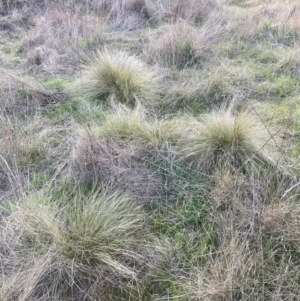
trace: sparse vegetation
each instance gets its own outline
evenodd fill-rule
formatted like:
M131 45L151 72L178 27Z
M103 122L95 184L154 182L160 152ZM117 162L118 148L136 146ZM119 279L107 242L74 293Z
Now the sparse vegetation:
M299 220L300 207L299 196L300 110L299 99L300 83L299 0L238 1L232 0L93 0L89 1L69 0L0 0L0 301L82 301L152 301L156 300L199 301L300 301Z

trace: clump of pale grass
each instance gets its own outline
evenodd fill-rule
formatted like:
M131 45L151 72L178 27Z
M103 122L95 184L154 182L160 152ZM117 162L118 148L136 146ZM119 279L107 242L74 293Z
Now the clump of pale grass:
M121 104L113 104L113 108L111 112L105 115L103 123L95 129L95 133L100 139L104 139L118 141L122 141L120 140L131 142L142 147L152 147L161 146L167 143L174 143L179 139L189 121L182 117L176 117L168 119L158 119L154 117L147 116L145 109L139 104L133 109L131 109Z
M141 142L146 144L146 143L151 141L151 137L149 120L143 107L139 103L133 110L125 106L126 105L112 103L113 108L109 113L104 116L104 120L101 126L95 129L96 135L100 138L109 139L117 141L125 140L134 142L135 143Z
M5 300L12 300L16 297L20 300L33 300L49 298L58 299L65 299L72 294L74 300L93 300L113 295L114 290L118 290L137 277L141 266L145 266L148 260L141 230L144 224L144 216L139 205L133 203L127 196L116 193L110 194L97 192L87 195L80 192L72 196L67 194L60 200L44 195L37 195L13 206L11 212L5 219L1 227L1 245L6 247L6 265L4 284L0 290L0 296Z
M82 73L82 79L77 84L75 91L83 97L100 100L112 97L117 101L132 106L139 100L146 103L152 103L157 97L159 91L158 84L158 78L154 71L141 61L134 56L130 56L122 52L109 53L107 50L102 52L98 52L90 61Z
M194 120L194 125L187 130L187 134L183 136L179 142L178 149L184 158L190 158L196 161L201 169L209 169L217 167L226 166L230 168L244 169L248 166L263 166L276 164L275 148L276 142L270 131L255 114L247 112L235 115L230 108L217 111L201 116L198 120Z

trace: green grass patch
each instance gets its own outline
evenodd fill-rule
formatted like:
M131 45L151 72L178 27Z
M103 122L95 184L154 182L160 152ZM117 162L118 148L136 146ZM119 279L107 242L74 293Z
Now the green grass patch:
M42 83L45 88L50 91L54 93L62 93L67 88L70 83L70 82L67 78L61 77L54 77L56 78L49 79Z

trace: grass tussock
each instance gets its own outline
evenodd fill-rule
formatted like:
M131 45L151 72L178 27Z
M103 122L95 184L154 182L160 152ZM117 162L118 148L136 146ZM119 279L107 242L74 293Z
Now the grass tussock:
M260 166L266 164L276 164L276 158L275 154L276 140L259 118L251 113L242 113L235 116L231 109L216 111L202 116L199 120L195 120L194 126L189 129L189 135L183 136L179 144L179 152L186 158L191 158L197 161L199 166L205 170L217 167L226 166L232 168L242 169L249 165Z
M16 297L20 300L32 300L50 298L64 299L71 295L73 300L92 300L106 296L125 287L129 281L135 281L139 275L140 269L145 265L147 248L144 242L141 230L144 225L144 216L137 204L132 203L128 197L117 193L110 195L103 193L94 193L87 198L78 192L74 197L66 195L64 201L51 200L45 196L37 195L13 207L7 217L1 231L1 245L6 247L7 259L13 260L14 264L6 267L5 275L6 285L0 289L1 298L12 301Z
M101 139L105 139L118 141L135 141L136 144L139 141L144 144L150 143L151 139L150 126L149 119L144 109L143 109L139 103L133 110L121 104L112 104L113 108L110 113L106 114L104 118L104 121L101 126L96 129L97 136Z
M156 100L159 90L158 77L153 70L141 61L134 57L121 52L109 53L108 51L98 52L89 62L82 74L82 81L77 83L77 87L74 88L77 93L86 98L99 100L103 99L112 98L119 102L124 103L130 106L134 106L138 100L145 104L152 103Z
M171 144L175 144L182 134L189 121L184 117L177 116L173 118L159 119L151 117L139 103L134 109L130 109L123 105L118 105L114 104L111 112L105 115L102 125L95 128L96 135L101 139L105 139L108 141L114 140L115 141L124 141L128 143L132 142L140 148L157 148L161 147L167 143Z

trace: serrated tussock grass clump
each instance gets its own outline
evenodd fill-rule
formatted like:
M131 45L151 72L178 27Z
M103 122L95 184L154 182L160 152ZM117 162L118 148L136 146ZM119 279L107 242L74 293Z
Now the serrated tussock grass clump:
M148 117L143 107L138 103L134 109L131 109L122 104L112 103L112 110L104 116L104 120L102 124L95 129L96 135L100 138L109 139L117 141L124 140L138 142L146 143L151 140L150 127Z
M125 285L130 280L134 281L141 267L147 265L145 241L141 230L145 223L145 217L139 205L133 203L128 196L117 193L109 194L102 192L85 193L77 191L74 195L65 194L60 200L44 195L38 195L13 206L1 225L1 245L5 246L6 258L2 266L5 270L4 284L0 291L0 296L5 300L12 300L16 297L20 300L45 300L49 298L65 300L68 295L72 295L75 300L81 300L84 294L86 300L93 300L105 296L110 292Z
M152 147L161 146L165 143L176 143L178 139L179 139L188 123L187 119L179 116L167 119L159 119L155 116L151 117L142 106L138 103L134 109L131 109L121 104L112 103L112 110L104 116L104 122L99 126L95 127L94 131L97 136L102 139L107 139L117 141L124 141L131 142L140 146Z
M127 55L126 53L120 52L109 53L107 50L102 52L99 52L92 58L82 74L82 84L81 81L77 84L76 93L88 98L98 100L104 99L111 97L117 101L132 106L139 100L146 103L152 103L156 98L159 91L158 84L158 78L154 71L136 57Z
M201 116L198 120L195 119L193 127L189 128L186 135L184 135L178 145L179 151L184 158L190 158L198 162L199 166L203 169L209 170L215 167L242 168L242 170L249 166L259 166L274 165L276 162L275 150L276 142L270 131L255 114L245 112L235 115L231 109L217 111Z

